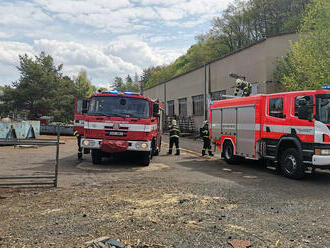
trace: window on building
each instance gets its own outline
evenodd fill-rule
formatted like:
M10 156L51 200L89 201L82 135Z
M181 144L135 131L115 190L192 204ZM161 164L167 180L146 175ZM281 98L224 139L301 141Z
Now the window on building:
M211 100L221 100L226 99L221 95L226 95L226 90L223 90L219 91L211 92Z
M172 101L168 101L167 104L168 111L167 114L169 116L174 116L174 100L170 100Z
M272 98L270 99L269 100L269 115L278 118L284 118L283 111L283 98Z
M179 104L179 115L182 116L187 116L187 98L182 98L178 100Z
M200 116L204 115L204 96L202 95L197 95L199 96L194 96L192 97L193 103L193 115Z

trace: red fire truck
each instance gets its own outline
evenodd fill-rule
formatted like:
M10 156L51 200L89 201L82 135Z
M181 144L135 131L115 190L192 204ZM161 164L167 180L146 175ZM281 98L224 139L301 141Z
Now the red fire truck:
M322 90L289 92L266 95L260 95L215 101L210 103L210 137L212 141L221 152L222 156L227 162L231 163L240 157L257 160L263 159L273 161L285 176L292 178L302 178L305 174L305 170L310 169L314 170L316 167L325 168L330 168L330 89L326 87Z
M159 102L132 92L120 93L116 91L112 91L94 94L88 99L80 100L76 101L75 114L75 128L81 136L81 145L85 154L91 152L92 160L94 164L100 164L103 157L114 155L125 152L133 153L142 165L148 166L153 155L158 155L161 147L162 113L162 104Z

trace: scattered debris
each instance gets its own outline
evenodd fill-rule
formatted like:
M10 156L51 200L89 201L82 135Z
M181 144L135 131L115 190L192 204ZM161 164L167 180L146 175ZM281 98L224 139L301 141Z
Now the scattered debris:
M20 149L27 148L32 148L37 149L40 147L36 145L15 145L14 148L22 148Z
M126 246L118 241L111 239L109 239L107 240L103 243L109 246L110 244L112 248L112 246L114 246L119 248L123 248Z
M234 240L229 240L228 243L234 248L247 248L251 247L251 242L245 240L241 240L233 239Z
M86 244L88 248L159 248L166 247L166 246L159 244L149 244L141 243L139 239L135 244L130 244L126 243L124 244L119 241L120 240L115 240L108 237L101 237L87 242L84 244Z

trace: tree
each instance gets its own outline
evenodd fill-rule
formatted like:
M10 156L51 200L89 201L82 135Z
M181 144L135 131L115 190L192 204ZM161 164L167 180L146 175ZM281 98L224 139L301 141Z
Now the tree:
M113 82L112 87L113 89L118 91L121 92L124 86L123 80L122 78L117 76L116 78L115 76L114 83Z
M137 84L139 81L139 76L135 71L134 80L134 84Z
M281 61L280 61L275 71L274 76L283 86L286 90L296 90L319 89L323 85L330 82L330 69L329 71L330 60L330 2L326 0L313 0L308 6L306 14L303 19L303 23L299 35L298 41L293 45L292 45L289 54Z
M4 87L4 93L1 99L5 103L3 108L1 105L1 112L10 113L26 113L29 119L36 119L43 115L48 115L53 116L55 121L64 122L69 122L73 120L74 104L75 98L84 97L88 95L93 87L87 79L86 73L82 73L76 78L74 83L69 77L62 74L62 65L55 65L52 57L42 52L39 56L31 57L24 55L19 55L19 66L17 67L20 72L20 77L18 81L12 83L12 87L8 86Z
M128 75L127 79L126 77L127 82L125 83L123 83L123 79L120 77L115 77L114 82L112 85L114 90L116 90L120 92L131 91L138 92L139 90L139 85L137 84L132 84L134 83L130 80L130 76Z
M127 75L126 79L126 83L132 83L133 81L130 75Z
M50 112L49 100L59 93L56 90L60 84L62 76L61 72L62 68L62 65L55 66L52 57L42 52L39 56L35 56L34 59L25 54L19 56L19 65L17 68L20 72L20 79L13 83L14 89L7 89L6 93L8 93L13 101L13 108L17 110L24 110L28 111L28 118L35 119Z
M77 98L84 98L89 97L92 93L96 91L96 87L92 85L92 84L89 78L88 80L87 72L83 70L81 71L80 71L78 75L74 80L75 87L77 91Z

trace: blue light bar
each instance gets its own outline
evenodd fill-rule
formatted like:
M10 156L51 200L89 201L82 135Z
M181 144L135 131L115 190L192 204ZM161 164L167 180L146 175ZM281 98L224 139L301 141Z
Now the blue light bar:
M330 86L323 86L322 89L329 89L330 91Z
M138 93L130 91L126 91L125 93L124 91L124 94L131 95L137 95Z
M118 94L119 92L115 90L113 90L108 92L111 94Z

